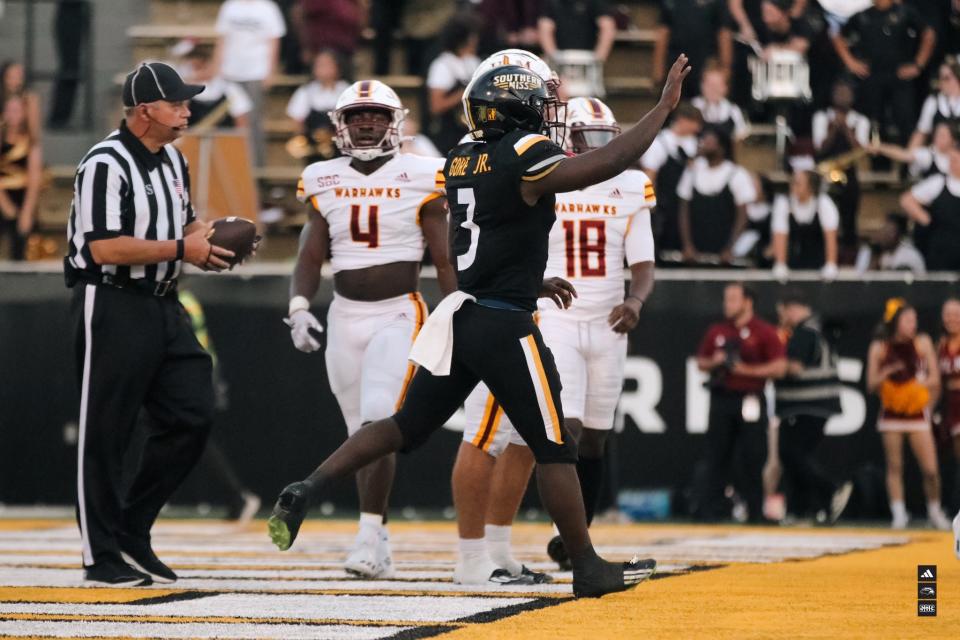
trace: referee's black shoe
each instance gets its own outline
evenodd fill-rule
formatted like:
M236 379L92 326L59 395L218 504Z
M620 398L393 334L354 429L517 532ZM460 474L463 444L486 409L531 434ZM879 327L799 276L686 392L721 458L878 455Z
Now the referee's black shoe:
M597 558L582 570L575 570L573 577L573 593L576 598L597 597L631 589L654 574L656 569L656 561L652 559L639 559L635 557L630 562L614 563Z
M135 568L149 575L155 582L167 584L174 583L179 578L173 571L158 558L152 549L149 538L146 539L123 533L116 537L121 550L121 554L124 560Z
M84 568L84 579L88 581L99 582L115 586L133 587L138 586L148 586L152 584L151 576L134 568L118 558L109 558Z
M268 533L273 543L282 551L289 550L296 538L300 527L309 507L310 497L310 486L303 482L296 482L285 487L278 498L268 522Z

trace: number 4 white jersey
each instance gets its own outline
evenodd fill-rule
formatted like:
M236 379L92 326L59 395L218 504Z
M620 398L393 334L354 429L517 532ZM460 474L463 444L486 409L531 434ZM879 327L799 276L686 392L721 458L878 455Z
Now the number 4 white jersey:
M650 210L656 203L653 185L641 170L628 170L614 178L579 191L557 194L555 207L557 218L550 235L549 254L545 277L562 277L573 284L578 294L570 309L563 312L563 318L590 320L607 316L612 309L624 300L624 259L629 265L655 259ZM539 306L543 311L557 310L552 300L540 299Z
M420 210L426 203L443 195L442 182L438 182L438 171L442 170L444 159L398 153L370 175L365 175L350 166L351 157L342 157L309 165L304 171L297 190L297 197L302 202L310 202L329 224L331 243L330 249L333 271L352 270L396 262L419 262L423 257L425 244L420 225Z

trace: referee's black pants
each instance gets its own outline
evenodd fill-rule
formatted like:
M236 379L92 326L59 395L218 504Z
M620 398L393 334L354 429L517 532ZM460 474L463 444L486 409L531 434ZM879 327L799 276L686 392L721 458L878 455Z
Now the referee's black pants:
M118 533L149 539L149 532L160 510L196 462L205 445L213 416L212 361L195 338L188 315L174 295L159 297L104 285L80 284L74 291L73 307L81 392L78 451L78 495L77 516L82 538L84 567L113 556L119 558ZM138 468L125 495L121 495L122 462L141 406L150 414L149 432L139 456Z
M713 390L710 395L709 424L707 434L707 450L705 458L705 467L696 492L698 501L697 517L708 520L725 519L730 513L723 513L721 508L724 503L723 493L731 467L735 466L736 471L733 475L734 487L747 504L750 520L757 522L763 519L762 473L767 454L767 428L768 422L764 397L759 393L760 415L758 421L746 421L743 417L744 394Z
M809 512L829 509L832 495L838 488L832 479L824 472L815 459L815 451L824 437L827 418L810 415L795 415L781 419L778 437L778 449L785 476L792 489L788 494L787 506L791 513L801 516Z

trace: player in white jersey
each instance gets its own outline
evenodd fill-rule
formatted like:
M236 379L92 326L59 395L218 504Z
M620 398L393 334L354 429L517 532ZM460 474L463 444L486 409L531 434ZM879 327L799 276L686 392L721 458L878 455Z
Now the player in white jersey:
M561 393L566 426L579 440L578 469L588 520L592 519L601 484L603 452L621 390L627 347L627 334L637 323L642 305L654 286L654 248L649 209L655 205L654 188L645 173L631 169L610 180L575 192L556 195L557 220L552 229L545 277L563 277L575 286L578 297L566 311L547 301L540 301L539 327L556 361L563 386ZM454 498L461 530L482 518L489 562L513 572L523 569L510 554L510 527L526 488L535 460L487 388L481 383L465 403L467 425L454 471ZM582 153L604 145L620 131L610 108L595 98L575 98L566 105L570 152ZM483 575L482 563L461 552L454 581L475 582ZM552 557L564 566L566 555L558 535L547 546ZM631 268L631 290L624 298L623 262ZM479 458L485 459L473 465L469 474L461 461Z
M456 277L449 260L445 201L442 189L442 159L399 153L400 133L406 112L393 90L377 80L357 81L342 94L330 116L337 129L336 142L344 157L310 164L304 171L296 194L301 201L310 203L310 221L304 229L293 277L287 322L296 348L307 353L319 350L322 327L308 308L319 287L323 262L330 257L334 276L334 298L328 313L326 364L329 383L341 409L349 436L367 423L392 415L399 407L415 369L408 361L408 352L428 312L418 290L419 271L426 244L436 266L443 294L456 290ZM364 468L356 474L361 514L357 540L344 565L348 573L368 578L392 576L393 567L384 520L396 465L393 454Z

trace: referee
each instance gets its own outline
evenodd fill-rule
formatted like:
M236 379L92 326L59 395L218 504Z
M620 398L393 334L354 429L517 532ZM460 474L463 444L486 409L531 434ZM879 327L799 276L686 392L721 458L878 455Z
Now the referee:
M138 585L175 581L177 576L152 551L149 532L161 508L184 478L204 448L213 413L212 362L195 338L189 318L176 297L177 277L184 261L205 269L223 270L231 252L208 243L210 225L197 219L189 199L189 176L184 158L171 144L185 128L190 113L186 103L204 87L185 84L174 69L162 63L142 64L127 76L123 88L124 119L117 130L93 147L78 166L68 229L69 254L65 260L65 282L72 289L81 394L79 420L77 517L82 539L82 554L86 580L117 585ZM129 489L121 496L122 461L140 408L149 413L151 429L139 455L139 466Z

